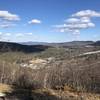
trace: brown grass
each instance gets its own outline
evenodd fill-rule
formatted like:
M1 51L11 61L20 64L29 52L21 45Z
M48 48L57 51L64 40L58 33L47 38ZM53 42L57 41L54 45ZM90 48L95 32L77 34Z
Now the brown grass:
M100 100L100 95L99 94L87 93L81 93L80 91L80 93L73 91L72 91L70 87L66 86L66 89L62 91L63 90L54 90L46 88L42 89L32 90L32 94L34 95L35 94L47 95L51 96L49 95L54 96L58 98L62 98L62 99L63 100L63 98L69 98L68 100ZM8 93L12 93L13 91L13 86L4 84L0 84L0 92L4 93L4 92ZM25 91L24 92L28 90L23 89L25 90L18 89L21 91Z
M13 89L11 85L3 84L0 83L0 92L2 93L6 92L10 93L14 90Z

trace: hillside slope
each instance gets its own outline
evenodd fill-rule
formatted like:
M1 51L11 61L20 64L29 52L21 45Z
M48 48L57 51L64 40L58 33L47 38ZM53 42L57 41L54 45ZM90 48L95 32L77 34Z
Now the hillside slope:
M4 52L13 51L19 51L27 53L38 52L43 51L48 48L50 47L48 46L38 45L34 45L28 46L30 45L24 45L16 43L8 42L0 42L0 52Z

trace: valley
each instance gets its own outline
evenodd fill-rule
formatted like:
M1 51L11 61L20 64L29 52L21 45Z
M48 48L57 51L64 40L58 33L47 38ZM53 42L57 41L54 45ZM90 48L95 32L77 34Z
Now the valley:
M0 49L0 84L1 82L0 89L1 93L5 93L6 97L6 100L13 100L14 97L17 100L51 100L52 97L52 100L99 100L100 98L100 94L99 96L100 90L100 51L100 47L99 45L89 44L85 44L84 46L80 46L75 44L72 46L62 46L61 44L57 46L43 45L32 45L28 48L27 45L23 45L11 43L6 43L6 45L4 45L3 52ZM33 52L28 52L24 52L24 50L27 46L27 50L31 48ZM45 47L46 48L41 50L41 47ZM38 52L34 52L36 48ZM15 51L15 48L16 44L17 46ZM23 94L26 95L24 98ZM17 48L21 48L22 49L17 49Z

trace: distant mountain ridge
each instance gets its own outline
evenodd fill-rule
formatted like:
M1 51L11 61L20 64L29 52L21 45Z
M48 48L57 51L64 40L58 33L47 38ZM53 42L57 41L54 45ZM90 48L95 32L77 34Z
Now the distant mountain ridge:
M63 47L68 46L81 46L94 44L96 42L90 41L76 41L68 42L58 43L54 43L40 42L35 42L29 41L31 42L23 42L19 44L30 45L42 45L55 46L65 46Z
M74 41L70 42L58 43L53 43L39 42L26 42L20 43L6 42L2 42L1 40L0 45L0 52L16 51L25 52L25 53L38 52L43 51L49 48L50 47L77 47L92 46L100 46L100 41L92 42L94 41Z
M27 42L21 42L18 44L29 45L46 45L50 43L45 42L35 42L29 41Z
M18 51L28 53L34 52L37 52L44 51L44 50L49 48L49 46L41 45L24 45L16 43L10 42L0 42L0 52L5 52L12 51L10 52L15 51L16 51L20 52Z

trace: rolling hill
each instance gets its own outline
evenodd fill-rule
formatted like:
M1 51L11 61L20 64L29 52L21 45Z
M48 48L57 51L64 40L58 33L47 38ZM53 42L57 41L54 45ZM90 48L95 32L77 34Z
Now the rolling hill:
M18 51L27 53L38 52L43 51L48 48L49 48L49 46L39 45L24 45L16 43L8 42L0 42L0 52L4 52L13 51Z

